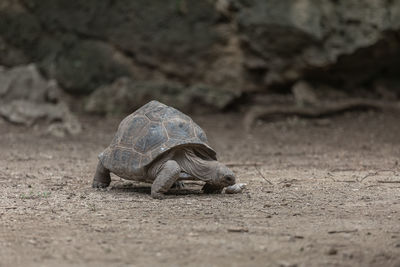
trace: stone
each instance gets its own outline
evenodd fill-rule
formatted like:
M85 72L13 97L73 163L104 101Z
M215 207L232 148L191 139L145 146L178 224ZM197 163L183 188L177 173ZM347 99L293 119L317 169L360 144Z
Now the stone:
M62 128L65 133L72 134L78 134L81 130L81 126L77 119L70 111L66 103L61 101L61 91L58 87L56 81L48 81L43 78L34 64L16 67L10 69L0 68L0 116L9 122L27 126L31 126L41 121L45 121L48 124L57 123L60 130Z
M88 94L103 84L107 84L122 76L144 79L142 72L152 80L162 76L172 76L189 81L194 77L202 76L204 67L209 65L209 56L216 58L219 54L213 50L217 43L224 43L224 38L213 28L219 16L211 1L182 0L183 5L178 5L178 1L170 1L156 0L150 6L146 0L132 1L125 0L117 1L95 1L91 0L77 3L66 0L6 0L9 4L0 5L0 16L5 19L0 24L0 35L13 46L25 52L28 58L35 60L48 77L56 79L65 91L77 94Z
M292 87L292 92L295 101L298 106L306 107L307 106L312 106L318 104L318 99L311 84L305 81L297 81Z
M232 185L225 188L225 193L228 194L235 194L242 193L245 188L246 190L246 187L247 185L243 183L239 183Z
M297 82L304 80L347 90L362 87L375 88L374 80L382 80L392 85L399 82L400 46L399 36L400 22L400 5L399 1L362 0L336 1L298 0L223 0L207 1L185 0L173 1L155 0L150 6L146 0L97 1L90 0L77 3L67 0L3 0L0 6L0 64L10 67L34 61L47 78L56 80L65 91L75 95L88 94L125 76L137 82L185 84L185 88L198 84L234 92L264 92L277 89L286 92ZM392 97L390 93L385 93L378 85L379 93Z
M393 31L398 31L400 24L400 3L393 1L389 2L381 1L326 1L304 0L295 1L285 0L273 0L269 1L259 0L240 1L242 5L237 16L238 29L243 44L246 48L247 59L251 61L254 57L263 59L265 63L264 71L265 79L260 81L259 86L287 85L305 77L309 77L351 90L355 84L363 84L379 73L379 69L385 69L394 74L386 74L392 78L398 76L398 60L389 60L400 57L398 38ZM292 73L297 75L284 75L284 73Z
M171 105L185 112L190 111L201 110L204 112L207 110L222 110L229 106L239 95L234 92L226 90L212 88L205 85L197 84L187 88L177 83L165 82L136 82L129 78L125 77L121 77L111 84L107 86L102 86L89 96L85 105L85 111L91 113L104 115L121 114L126 114L136 109L151 100L156 99L168 105Z

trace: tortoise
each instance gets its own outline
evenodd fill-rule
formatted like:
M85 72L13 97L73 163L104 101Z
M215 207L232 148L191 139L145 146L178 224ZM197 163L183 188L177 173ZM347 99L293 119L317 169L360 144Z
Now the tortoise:
M228 167L217 161L216 152L209 146L205 132L188 116L173 108L154 100L140 108L122 120L110 145L98 156L99 160L92 184L92 188L103 188L108 187L111 181L110 172L125 179L152 183L151 190L151 197L160 199L164 198L166 192L174 185L182 185L182 180L200 180L205 182L202 190L206 193L221 193L223 188L235 184L235 175Z

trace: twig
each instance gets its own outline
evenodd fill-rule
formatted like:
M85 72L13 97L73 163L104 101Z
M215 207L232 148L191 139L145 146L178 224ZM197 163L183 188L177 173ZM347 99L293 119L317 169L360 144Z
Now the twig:
M342 168L342 169L340 168L337 168L329 170L329 172L346 172L353 171L357 171L356 169L350 168Z
M298 179L293 178L291 179L283 179L283 180L278 182L278 184L284 184L293 183L298 181Z
M375 176L378 175L378 171L371 173L369 173L360 179L360 182L362 182L367 178L371 176Z
M400 183L400 181L391 181L379 180L376 182L381 183Z
M17 209L17 207L0 207L0 208L4 208L6 210Z
M308 118L319 118L333 115L347 111L362 109L368 109L396 111L396 112L400 111L400 102L392 102L367 99L347 99L336 102L322 102L315 106L303 107L294 105L277 105L252 107L246 115L243 122L246 130L251 130L252 127L255 121L259 119L266 120L271 117L280 116L298 116Z
M261 177L267 182L271 185L273 185L273 183L267 179L257 167L257 165L254 165L254 167Z
M345 233L351 233L359 231L356 229L353 230L336 230L328 231L328 234Z
M378 170L374 172L369 173L363 177L360 181L361 182L368 177L373 176L375 176L382 172L393 172L391 173L396 174L396 171L395 170L385 169L381 169L383 170Z
M227 167L244 166L261 166L265 164L261 162L226 162L228 163L224 163Z
M246 228L228 228L227 231L230 232L243 233L248 232L250 231Z

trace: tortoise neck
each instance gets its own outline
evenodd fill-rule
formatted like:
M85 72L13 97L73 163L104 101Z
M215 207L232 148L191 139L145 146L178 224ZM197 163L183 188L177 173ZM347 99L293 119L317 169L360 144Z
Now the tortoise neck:
M212 181L216 179L217 169L217 161L213 160L209 160L203 159L194 153L193 148L183 148L180 153L177 153L176 160L184 172L189 174L194 177L206 182Z

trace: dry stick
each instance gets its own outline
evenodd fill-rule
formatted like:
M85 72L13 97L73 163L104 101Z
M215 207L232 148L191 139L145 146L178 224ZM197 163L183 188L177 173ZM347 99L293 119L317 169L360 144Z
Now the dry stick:
M328 231L328 234L345 233L351 233L359 231L356 229L353 230L336 230Z
M381 183L390 183L388 184L393 183L400 183L400 181L391 181L379 180L376 182Z
M257 167L257 165L254 165L254 167L261 177L267 182L271 185L273 185L273 183L267 179Z
M378 171L371 173L369 173L360 179L360 182L362 182L367 178L371 176L375 176L378 175Z
M230 232L241 233L248 232L250 231L246 228L228 228L227 231Z
M303 117L314 118L322 117L357 109L374 109L381 110L400 111L400 102L388 102L376 100L364 99L347 99L336 102L329 102L325 103L321 102L318 106L304 107L294 105L290 106L284 105L277 105L257 107L252 108L246 115L244 119L244 125L246 130L250 130L257 119L267 119L268 117L280 115L286 116L295 115Z
M261 166L265 164L261 162L228 162L224 164L229 167L242 166L253 166L262 178L271 185L273 185L273 183L267 179L257 167L257 166Z
M224 163L227 167L244 166L261 166L265 164L261 162L226 162L228 163Z
M357 169L349 168L339 169L341 168L337 168L329 170L329 172L346 172L353 171L357 171Z
M364 176L360 181L361 182L365 180L367 178L371 176L375 176L379 174L381 172L394 172L392 173L396 174L396 171L392 170L381 169L383 170L378 170L374 172L371 172Z

